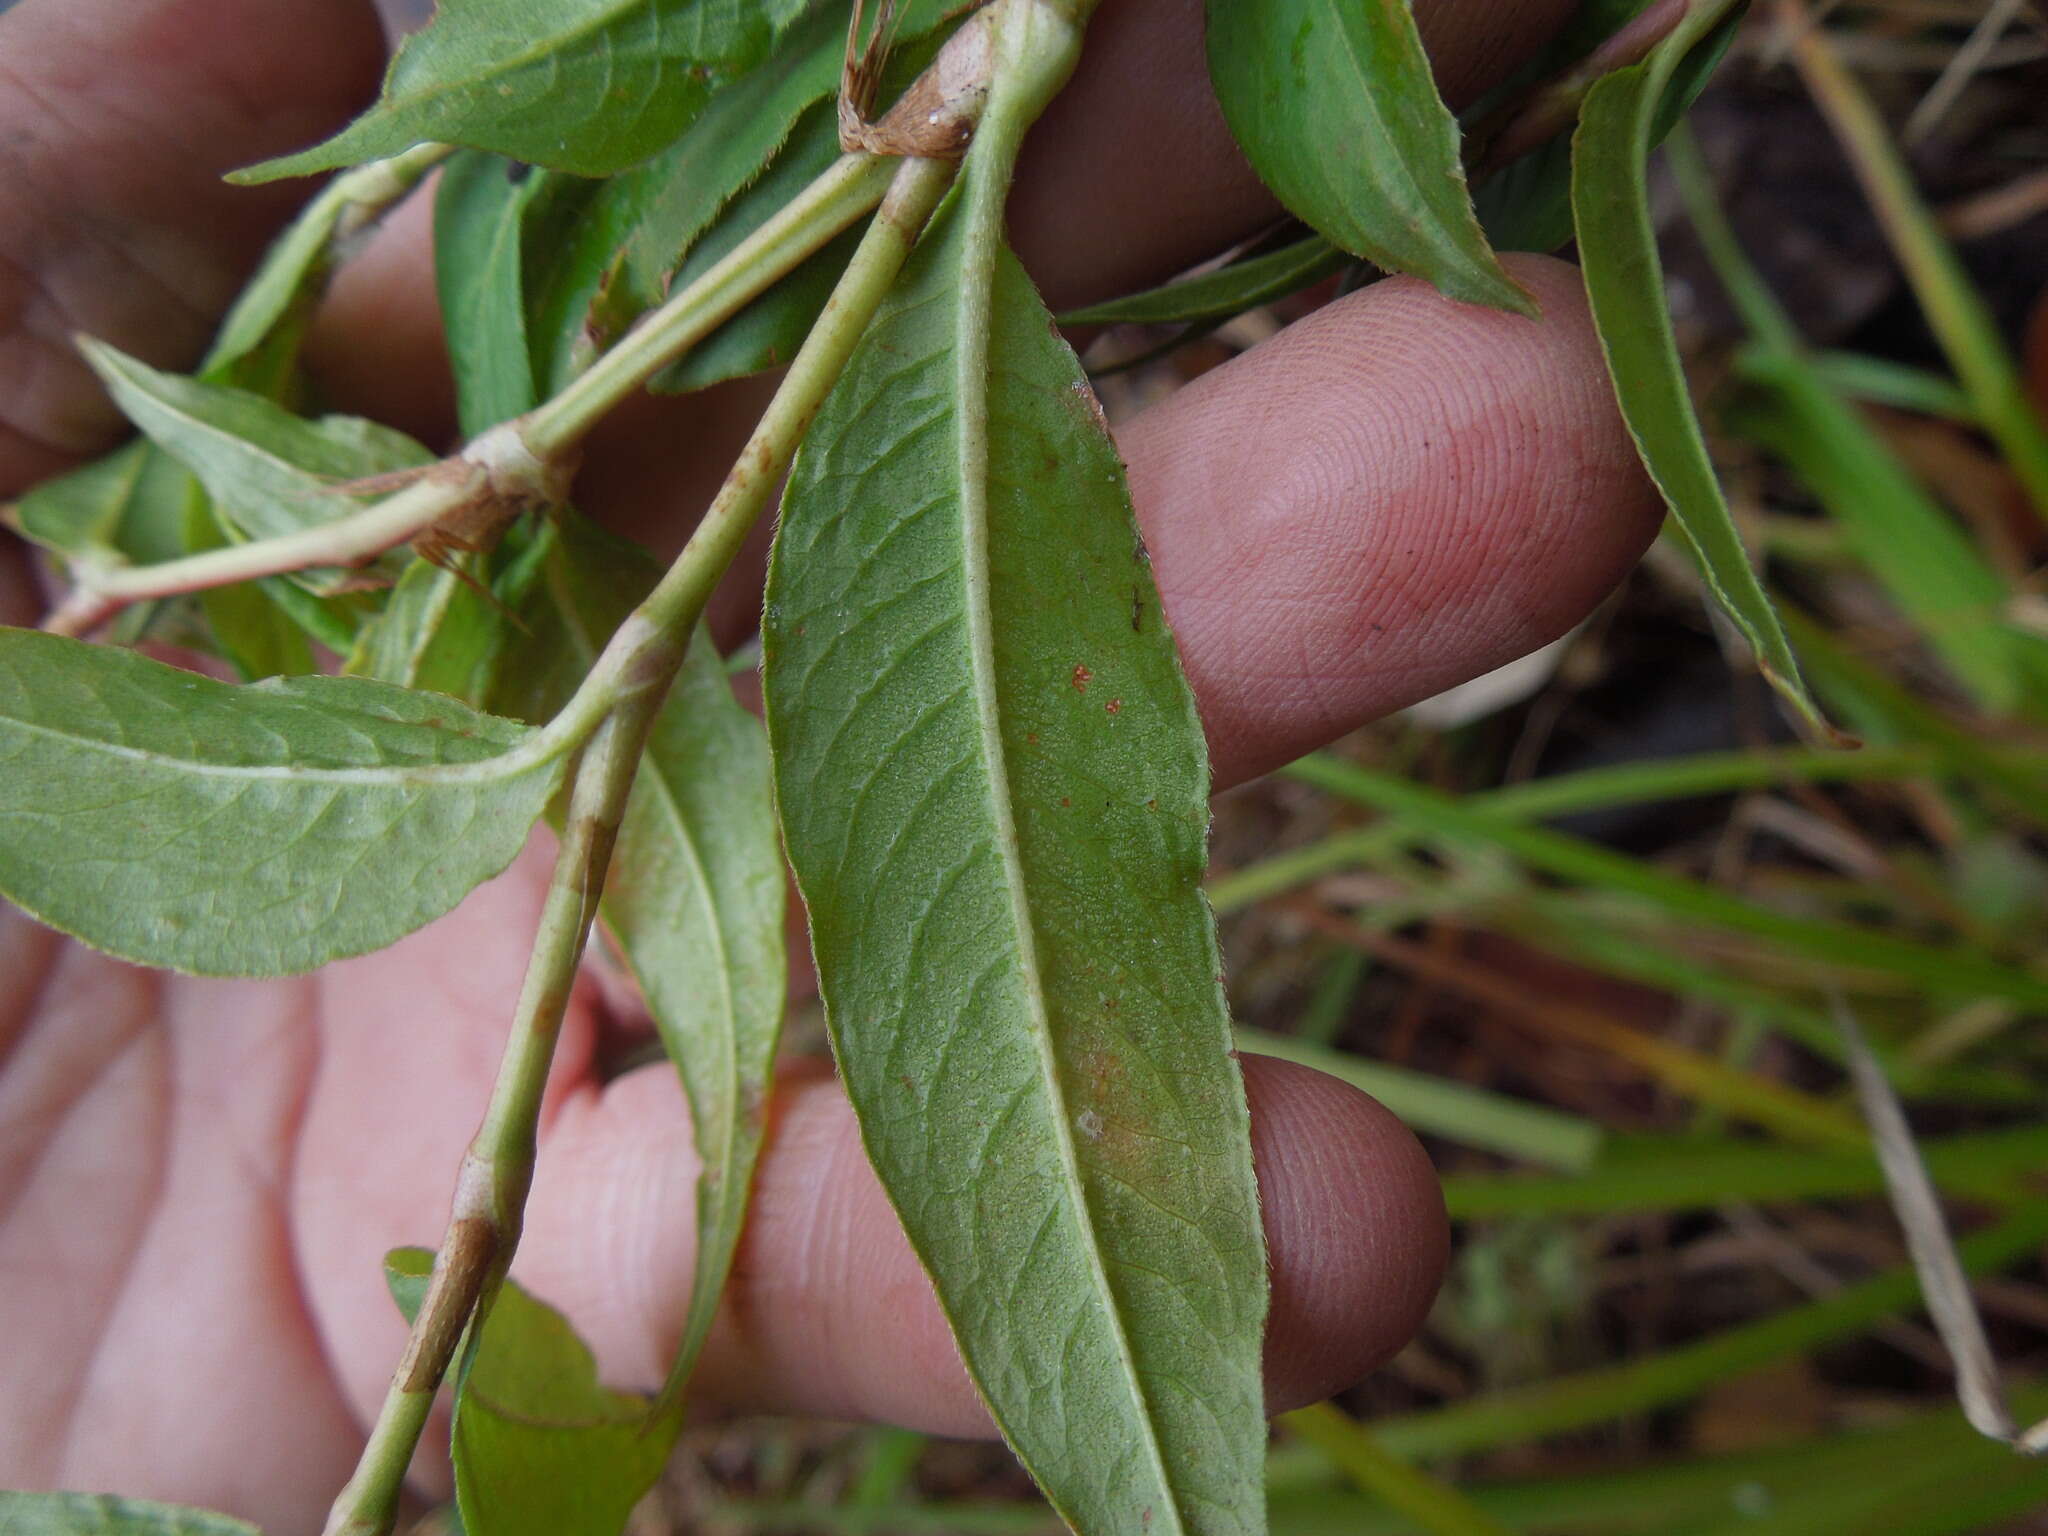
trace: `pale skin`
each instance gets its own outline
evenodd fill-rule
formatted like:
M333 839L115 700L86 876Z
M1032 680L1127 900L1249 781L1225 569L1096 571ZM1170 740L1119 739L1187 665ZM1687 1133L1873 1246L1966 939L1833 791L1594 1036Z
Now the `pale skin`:
M107 1489L231 1510L280 1533L312 1529L353 1463L403 1334L377 1265L385 1248L438 1236L453 1172L489 1084L546 876L538 847L450 916L390 950L295 980L233 984L144 973L71 945L0 904L0 1487ZM1655 505L1612 408L1571 268L1528 257L1516 269L1545 305L1541 323L1450 305L1414 282L1389 282L1334 304L1121 429L1139 511L1211 742L1219 787L1243 781L1368 720L1540 645L1580 618L1624 573L1655 528ZM306 189L231 191L220 172L324 135L373 91L383 46L368 0L26 0L0 23L0 498L116 441L120 424L63 339L83 329L166 366L188 366L266 239ZM827 1066L793 1068L780 1089L753 1222L697 1390L706 1409L810 1413L987 1433L929 1292L865 1164ZM1083 71L1043 125L1011 208L1019 248L1056 305L1160 279L1273 216L1227 139L1201 77L1194 7L1183 0L1107 0ZM1352 1089L1295 1068L1256 1062L1247 1071L1274 1270L1268 1394L1275 1410L1326 1396L1381 1362L1419 1326L1444 1262L1445 1223L1429 1164L1403 1128ZM658 1384L687 1298L694 1157L674 1073L659 1063L604 1082L595 1067L645 1027L627 994L593 974L572 1003L550 1092L519 1278L570 1314L617 1385ZM423 203L405 210L333 293L312 355L332 399L442 441L448 413L423 252ZM631 407L594 442L578 501L671 552L717 478L759 392L743 386L706 400ZM1547 35L1571 1L1426 0L1418 6L1448 92L1467 97ZM43 600L20 549L0 544L0 620L33 623ZM741 631L751 593L739 582L721 611ZM416 1470L425 1493L444 1484L430 1451Z

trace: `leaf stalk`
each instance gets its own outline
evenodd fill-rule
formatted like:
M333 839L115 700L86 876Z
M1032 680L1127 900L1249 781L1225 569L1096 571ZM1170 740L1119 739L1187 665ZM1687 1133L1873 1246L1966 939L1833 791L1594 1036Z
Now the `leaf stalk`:
M564 834L521 996L488 1107L461 1168L448 1226L425 1298L358 1467L332 1508L326 1536L381 1536L391 1528L407 1468L459 1336L487 1313L516 1249L536 1153L538 1116L550 1062L644 745L711 591L777 489L804 431L833 385L954 175L950 161L908 160L897 169L880 211L717 498L671 570L621 627L568 707L535 739L534 750L566 751L582 741Z

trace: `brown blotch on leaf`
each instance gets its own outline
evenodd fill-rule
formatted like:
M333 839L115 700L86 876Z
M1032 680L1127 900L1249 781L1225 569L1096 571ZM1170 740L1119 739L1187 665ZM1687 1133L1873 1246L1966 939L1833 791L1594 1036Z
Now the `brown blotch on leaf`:
M1076 691L1085 693L1087 687L1093 676L1092 672L1083 663L1075 663L1071 677L1071 684Z

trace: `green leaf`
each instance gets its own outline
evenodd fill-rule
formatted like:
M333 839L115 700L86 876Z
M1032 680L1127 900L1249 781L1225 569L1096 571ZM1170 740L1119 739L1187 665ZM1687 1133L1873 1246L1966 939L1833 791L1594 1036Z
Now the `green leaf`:
M1534 301L1501 267L1479 225L1466 187L1457 122L1439 96L1406 0L1209 0L1207 37L1210 73L1229 127L1259 175L1290 210L1337 245L1386 269L1425 277L1450 297L1534 315Z
M679 1391L708 1334L742 1230L765 1128L769 1081L783 1016L788 965L783 924L787 888L773 801L767 741L760 722L735 700L723 660L701 629L651 736L620 830L601 914L632 970L689 1100L702 1170L697 1189L697 1241L690 1308L684 1320L672 1384Z
M1475 205L1488 237L1496 249L1552 252L1566 245L1574 235L1571 190L1572 147L1569 135L1551 140L1488 178L1475 192ZM1717 70L1740 25L1740 14L1732 16L1691 50L1677 66L1664 90L1650 133L1650 146L1663 142ZM1560 58L1556 67L1561 70L1645 7L1642 0L1626 0L1620 5L1590 5L1582 8L1581 23L1604 11L1609 25L1597 33L1581 33L1585 46Z
M647 1400L601 1386L591 1352L560 1313L508 1280L498 1292L479 1339L463 1354L451 1433L458 1505L467 1536L618 1536L633 1506L659 1476L673 1438L648 1432ZM385 1258L387 1284L409 1322L421 1303L434 1260L431 1251L396 1249Z
M809 911L827 1020L870 1156L933 1280L973 1377L1017 1454L1081 1531L1248 1532L1261 1528L1263 1251L1241 1079L1233 1058L1211 920L1199 892L1208 810L1203 738L1134 524L1121 466L1081 371L999 235L1004 178L970 157L961 192L939 215L808 437L794 472L771 568L764 632L768 714L785 835Z
M655 391L681 394L789 362L811 329L861 239L857 228L837 237L649 382ZM732 197L714 223L696 237L679 269L671 258L672 286L685 286L702 275L838 160L841 153L835 104L825 100L807 108L788 131L786 140L752 186ZM925 68L947 35L932 5L923 5L897 29L897 42L877 96L887 102ZM638 262L634 247L628 246L629 264Z
M800 0L442 0L432 23L406 40L391 63L378 104L335 137L307 151L261 163L231 179L254 183L360 163L431 140L468 146L583 175L607 175L655 153L689 125L720 87L762 61L777 31L800 13Z
M1593 314L1623 413L1648 470L1663 493L1715 599L1750 645L1765 676L1796 711L1822 733L1830 729L1802 679L1779 618L1750 561L1712 468L1678 357L1648 205L1645 168L1659 103L1674 72L1715 19L1705 7L1681 25L1645 62L1606 76L1587 95L1574 143L1573 207L1580 255Z
M774 813L766 741L759 722L734 699L723 660L700 631L654 729L619 832L601 916L636 979L690 1104L701 1171L697 1192L698 1231L691 1305L683 1323L673 1387L680 1388L710 1326L746 1213L786 991L785 878ZM557 710L620 623L661 573L647 552L573 516L564 519L545 574L520 610L522 636L498 706L511 713L544 718Z
M57 1492L48 1493L0 1491L0 1531L7 1536L260 1536L255 1526L217 1512L96 1494Z
M561 759L521 750L533 733L450 700L358 679L301 677L236 688L131 653L8 628L0 631L0 893L46 923L128 961L204 974L281 976L382 947L425 924L512 860L562 775Z
M578 183L495 155L471 152L453 156L443 169L435 197L434 255L438 295L451 367L456 380L461 431L469 438L530 409L539 401L528 337L523 255L528 219L537 206L561 202L564 189Z
M345 514L357 503L336 482L426 465L435 457L404 434L365 419L339 416L308 420L253 392L159 371L103 343L87 339L81 348L124 412L148 436L187 465L218 504L224 518L247 538L263 538L295 533Z
M655 391L681 393L788 362L809 332L860 241L858 227L837 237L649 382ZM821 103L805 113L780 153L756 183L740 195L695 246L673 279L679 285L688 285L756 230L832 164L839 156L836 115L830 103Z
M187 501L194 488L188 471L151 443L139 440L33 489L19 502L14 523L26 538L68 559L120 559L140 565L177 558L187 552L184 537Z
M844 7L817 3L781 36L768 60L716 95L689 130L653 159L603 182L579 221L550 258L532 294L530 323L540 377L550 393L565 384L594 347L606 343L666 295L671 277L701 234L777 155L804 109L832 94L839 82L846 28ZM899 45L930 33L939 24L938 6L919 0L897 22Z
M1320 236L1312 236L1274 251L1238 260L1215 271L1179 280L1142 293L1065 313L1058 318L1063 327L1121 324L1167 324L1227 318L1292 294L1344 268L1349 258Z

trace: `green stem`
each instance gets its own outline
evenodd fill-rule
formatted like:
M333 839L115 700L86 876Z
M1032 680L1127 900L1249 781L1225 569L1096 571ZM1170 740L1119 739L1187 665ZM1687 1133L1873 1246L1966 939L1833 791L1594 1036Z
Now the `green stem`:
M74 590L44 626L53 633L84 635L136 602L202 590L318 566L354 566L418 537L452 514L493 493L544 496L560 477L555 470L585 432L653 374L674 361L867 212L880 200L895 163L874 155L846 155L781 211L660 308L588 370L528 416L487 431L456 455L383 500L315 528L143 566L77 567ZM367 168L392 181L394 161Z
M517 1247L535 1159L538 1116L550 1060L610 862L611 850L647 734L667 688L651 681L648 688L619 704L594 732L577 765L567 821L518 1004L486 1112L461 1164L449 1220L425 1297L356 1471L335 1502L327 1526L328 1536L380 1536L391 1528L410 1461L434 1398L468 1323L485 1315Z
M951 163L911 159L900 166L878 215L712 507L669 573L622 627L569 707L543 732L558 752L582 742L565 829L518 1008L486 1113L461 1167L447 1231L408 1343L358 1467L329 1515L328 1536L380 1536L389 1529L418 1436L465 1327L485 1315L515 1251L535 1156L539 1107L561 1022L609 866L611 851L648 732L672 681L704 602L781 480L800 438L870 321L954 173Z
M658 585L621 625L571 700L541 734L554 751L583 738L610 709L614 698L648 668L672 670L711 592L774 495L802 437L903 264L914 241L951 182L955 168L951 162L918 159L903 162L874 221L730 475L685 548Z
M896 163L880 155L853 153L842 156L814 182L685 289L660 306L557 395L524 417L521 432L533 454L544 459L556 457L570 449L615 407L741 308L874 208L890 185Z

